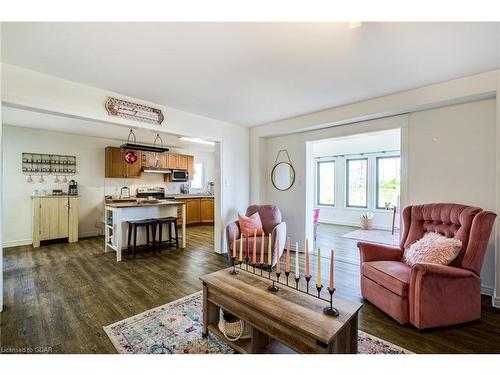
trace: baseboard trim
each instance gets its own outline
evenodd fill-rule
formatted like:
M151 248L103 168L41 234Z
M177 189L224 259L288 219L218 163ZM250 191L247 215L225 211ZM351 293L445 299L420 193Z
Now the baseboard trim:
M360 229L359 222L355 222L339 220L321 219L317 222L321 223L337 225L351 226ZM390 230L393 229L389 226L373 225L373 229L386 230ZM395 229L399 230L399 227Z
M489 296L493 296L494 292L494 291L493 287L488 286L484 285L481 285L481 294Z
M31 245L32 243L32 239L30 238L31 239L16 240L8 241L4 241L2 245L4 249L5 248L20 246Z
M28 239L6 241L2 243L3 248L7 248L19 246L32 245L33 242L31 237ZM94 230L96 231L91 231L79 233L79 238L83 238L99 236L101 235L99 230Z
M493 297L492 299L493 301L492 300L493 304L492 303L493 307L500 309L500 298Z

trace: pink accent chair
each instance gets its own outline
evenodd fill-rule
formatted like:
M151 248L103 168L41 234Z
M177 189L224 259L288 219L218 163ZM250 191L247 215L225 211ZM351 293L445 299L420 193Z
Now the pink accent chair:
M272 241L274 242L272 245L272 266L276 266L277 260L275 254L275 249L276 239L279 239L279 258L283 254L286 238L286 223L282 221L282 216L279 208L275 205L250 205L246 211L246 216L250 216L256 212L258 212L262 223L265 236L264 244L265 254L265 260L267 264L269 233L272 233ZM239 222L235 221L226 225L226 237L228 249L228 255L232 253L233 239L236 238L236 250L239 251L241 236ZM257 236L256 240L257 252L258 259L260 257L261 241L261 237ZM252 254L253 244L253 232L249 238L249 246L250 254ZM245 253L245 242L243 248Z
M317 232L319 225L319 218L320 210L319 208L315 208L314 210L313 208L313 237L314 243L316 243L317 237Z
M481 318L481 284L480 273L496 214L479 208L456 204L441 203L409 206L402 211L404 228L399 248L370 243L359 242L361 262L361 288L362 296L402 324L410 323L419 329L424 329L459 324L477 320ZM418 263L410 267L402 259L404 249L422 237L427 232L436 232L462 240L462 250L449 266L427 263Z

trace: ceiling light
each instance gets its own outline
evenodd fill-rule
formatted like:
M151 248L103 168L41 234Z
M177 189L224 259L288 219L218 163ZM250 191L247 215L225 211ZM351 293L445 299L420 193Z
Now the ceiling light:
M349 30L355 29L360 27L362 26L362 22L358 21L352 21L354 22L349 22L348 27Z
M210 145L214 145L215 143L215 142L204 140L200 138L186 137L179 137L180 140L197 143Z

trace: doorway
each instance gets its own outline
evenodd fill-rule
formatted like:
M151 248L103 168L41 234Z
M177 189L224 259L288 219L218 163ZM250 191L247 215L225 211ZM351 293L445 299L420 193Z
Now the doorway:
M401 129L387 130L326 139L310 142L308 149L309 156L307 168L311 171L309 175L312 181L307 193L308 207L313 207L312 228L315 249L322 248L322 257L329 257L330 250L335 250L336 273L339 284L351 290L351 294L359 295L359 269L360 261L357 241L363 241L398 246L399 238L402 176L401 169Z

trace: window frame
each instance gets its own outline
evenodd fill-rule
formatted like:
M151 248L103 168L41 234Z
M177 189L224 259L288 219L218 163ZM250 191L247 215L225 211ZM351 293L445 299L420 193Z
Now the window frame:
M383 156L377 156L375 162L375 209L378 210L386 210L385 207L379 207L379 193L378 195L379 189L379 159L384 159L399 158L400 160L400 167L401 165L401 156L399 155L385 155ZM400 171L400 195L401 193L401 169Z
M368 176L369 162L368 157L362 157L358 158L353 158L345 159L345 207L347 208L368 209L368 197L369 183L368 179L369 175ZM365 180L366 184L365 193L365 200L366 204L364 206L354 205L349 205L349 161L358 161L363 159L366 163L366 167Z
M337 170L337 166L336 161L337 160L334 159L330 160L320 160L316 161L316 206L330 207L335 208L336 206L337 199L336 198ZM321 203L320 200L320 164L322 163L333 163L334 167L334 182L333 199L334 203L333 204Z
M200 187L194 187L192 186L194 179L190 181L190 188L194 189L201 190L203 189L204 181L204 164L202 163L193 163L193 171L195 175L196 173L196 164L201 165L201 174L199 170L198 173L200 173L201 177L200 178Z

